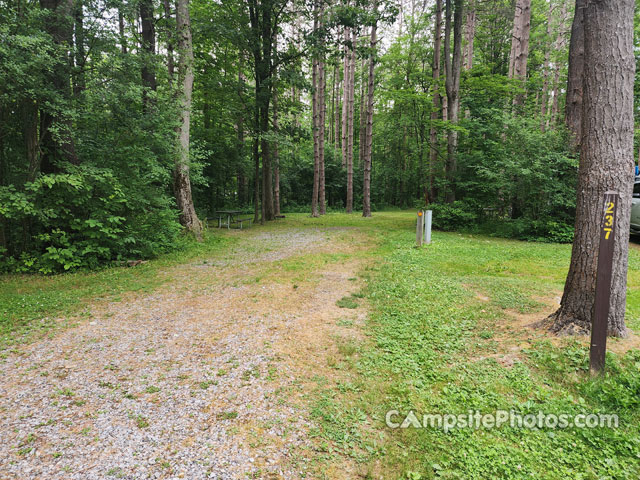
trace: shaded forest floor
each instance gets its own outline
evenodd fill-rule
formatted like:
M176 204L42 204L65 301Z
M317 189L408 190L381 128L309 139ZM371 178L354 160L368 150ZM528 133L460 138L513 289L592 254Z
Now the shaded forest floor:
M375 213L372 219L333 213L317 220L294 214L279 222L242 231L213 231L203 245L135 267L49 277L6 276L0 286L0 478L333 478L479 478L637 478L640 461L640 352L637 337L612 341L608 378L596 381L587 378L587 338L555 338L527 326L555 309L571 254L569 246L527 243L437 231L432 246L414 249L414 212ZM435 429L391 429L385 426L385 412L463 413L470 409L490 413L498 409L554 413L606 412L620 415L619 429L462 429L445 432ZM630 256L628 326L640 328L640 251L632 249Z

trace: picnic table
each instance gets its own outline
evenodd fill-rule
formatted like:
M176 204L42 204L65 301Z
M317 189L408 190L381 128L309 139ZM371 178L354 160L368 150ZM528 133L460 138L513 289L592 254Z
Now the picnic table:
M221 210L215 212L215 216L214 220L217 219L218 223L218 228L222 228L222 226L226 226L229 229L232 223L238 225L241 230L244 222L249 222L250 225L253 219L252 217L239 218L244 212L237 210ZM224 221L226 218L226 222Z

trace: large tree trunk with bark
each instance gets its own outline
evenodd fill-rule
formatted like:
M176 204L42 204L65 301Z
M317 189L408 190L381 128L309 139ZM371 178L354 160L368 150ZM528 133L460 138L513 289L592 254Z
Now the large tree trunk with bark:
M553 9L553 5L550 1L547 18L546 34L547 40L545 44L545 53L542 71L543 79L543 86L541 98L541 117L540 128L542 132L545 132L549 89L549 78L551 66L550 62L552 46L550 42L552 30L551 31Z
M476 11L475 0L469 0L468 10L466 15L465 38L464 58L463 62L465 70L470 70L473 65L474 42L477 18Z
M319 137L319 88L318 84L319 70L319 61L315 53L312 59L312 128L313 146L314 168L311 207L311 217L319 217L318 206L319 178L319 150L320 146ZM319 26L319 18L318 1L314 2L314 9L313 30L317 33Z
M139 7L140 14L141 36L141 49L144 55L142 59L142 68L141 72L143 88L143 107L147 112L150 107L149 91L156 91L156 86L155 63L154 59L155 53L155 27L154 8L152 0L141 0Z
M325 92L326 88L325 61L321 59L318 64L318 85L319 89L318 96L318 108L319 112L318 125L318 139L319 143L318 152L318 168L319 172L318 183L318 200L319 214L322 215L326 214L325 181L325 130L326 108L326 96ZM323 6L320 9L320 17L322 18L324 11ZM321 19L320 25L322 29L323 24Z
M351 46L349 52L349 85L347 135L347 146L346 153L347 157L346 161L347 165L347 186L346 213L353 213L353 176L354 172L353 155L355 96L355 81L356 59L355 49L356 45L356 36L353 31L351 34Z
M633 141L634 128L633 107L635 68L633 45L633 24L634 0L591 0L586 2L584 13L584 66L583 105L581 129L582 133L575 232L570 268L559 310L549 317L550 329L557 333L587 333L591 328L596 282L596 272L604 194L609 189L620 193L615 239L608 335L622 337L627 334L624 319L625 311L629 229L634 162Z
M179 144L174 171L174 189L176 200L180 214L180 221L187 231L194 234L199 241L202 237L202 225L197 216L193 203L190 178L189 165L190 121L193 85L194 79L192 42L189 9L189 0L178 0L176 13L179 57L178 68L180 82L182 89L180 97L180 125L178 129Z
M438 151L437 147L438 137L438 133L435 124L439 117L439 111L441 104L441 97L439 91L441 55L442 29L442 0L436 0L436 14L434 26L434 53L432 71L433 84L432 91L432 107L430 133L429 164L429 168L427 184L425 188L425 199L427 204L435 200L434 173L435 166L438 160Z
M584 24L584 10L586 6L586 0L576 0L574 18L572 24L569 48L569 59L566 100L565 113L565 121L570 132L573 149L579 151L582 137L583 89L583 78L585 65Z
M371 205L370 196L371 178L372 156L372 134L373 118L375 69L376 57L377 35L377 21L374 22L371 28L370 39L370 52L368 78L366 119L365 142L365 149L363 165L363 217L371 217ZM374 0L373 11L375 17L377 14L377 1Z
M280 180L279 157L279 148L277 136L279 132L278 103L278 92L276 87L274 87L273 100L273 127L276 138L273 144L274 179L274 216L280 216Z
M527 66L529 51L529 42L531 22L531 0L517 0L515 10L512 34L512 38L508 76L511 78L521 79L524 84L527 74ZM514 104L522 104L524 101L524 95L518 94L514 99Z
M446 79L445 84L447 96L447 104L448 120L452 125L458 124L460 104L459 92L460 86L461 61L462 25L464 0L455 0L455 9L453 23L453 37L454 48L451 56L451 32L452 0L446 0L445 39L444 51L445 59ZM446 202L451 203L455 201L455 178L457 167L457 158L458 132L450 128L448 135L447 159L445 170L447 182Z

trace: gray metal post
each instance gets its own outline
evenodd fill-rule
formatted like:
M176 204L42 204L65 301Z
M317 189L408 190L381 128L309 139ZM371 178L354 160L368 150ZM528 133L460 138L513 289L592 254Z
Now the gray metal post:
M426 244L430 244L431 242L432 214L432 210L427 210L425 211L424 220L424 243Z

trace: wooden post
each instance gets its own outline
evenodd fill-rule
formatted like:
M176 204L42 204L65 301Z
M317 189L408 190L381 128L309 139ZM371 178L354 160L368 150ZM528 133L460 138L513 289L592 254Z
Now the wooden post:
M604 194L604 205L597 264L596 287L590 349L590 370L592 374L597 374L603 371L605 364L606 344L610 303L613 255L615 246L616 216L619 197L618 192L609 191Z
M423 243L424 218L423 211L418 211L417 216L416 239L416 245L417 247L421 247Z

